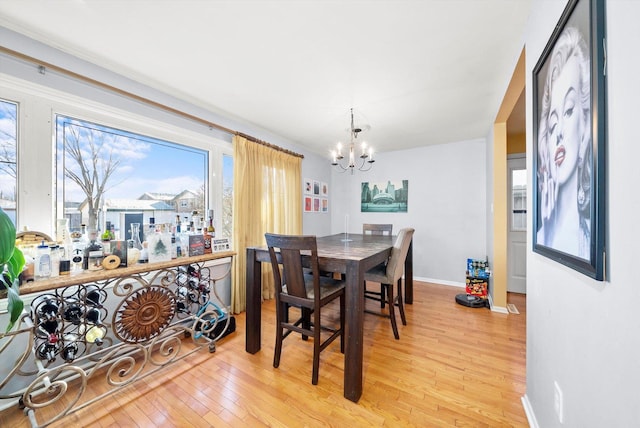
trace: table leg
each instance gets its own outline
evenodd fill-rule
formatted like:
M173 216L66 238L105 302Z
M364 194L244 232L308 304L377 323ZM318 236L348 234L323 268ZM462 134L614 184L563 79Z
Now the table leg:
M413 304L413 243L411 240L408 250L407 256L405 260L405 303L409 304Z
M261 347L261 301L262 297L261 288L261 262L256 260L256 253L255 249L247 248L246 263L246 351L253 354L259 351Z
M357 261L350 261L347 265L346 279L345 302L346 311L345 318L345 330L344 397L356 403L361 396L363 387L363 333L364 311L364 273L360 265Z

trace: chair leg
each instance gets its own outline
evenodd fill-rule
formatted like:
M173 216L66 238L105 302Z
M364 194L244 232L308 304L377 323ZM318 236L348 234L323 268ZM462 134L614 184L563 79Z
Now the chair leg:
M390 318L395 339L399 339L399 335L397 325L395 314L394 296L393 289L393 284L384 284L384 288L386 288L388 298L389 312Z
M369 292L369 293L377 295L375 297L371 297L372 299L379 300L381 309L384 309L386 303L385 296L385 292L384 285L380 283L380 291L379 293L372 291ZM367 296L368 289L367 288L367 281L364 282L365 296Z
M285 311L289 312L286 304L279 304L276 311L276 340L274 354L273 367L278 369L280 361L283 339L283 334L282 319L285 317L284 312Z
M340 296L340 327L341 331L340 340L340 351L343 355L344 353L344 348L345 326L345 298L344 294Z
M302 322L302 328L307 329L305 330L310 330L311 326L311 310L308 308L301 308ZM305 341L308 340L308 336L303 334L301 338Z
M402 283L401 285L402 278L398 279L397 288L397 295L396 299L400 314L403 325L407 325L407 323L404 308L403 300L402 287Z
M314 340L313 370L312 375L312 384L317 386L318 382L319 372L319 366L320 352L321 342L320 311L317 307L314 311L314 324L313 328Z

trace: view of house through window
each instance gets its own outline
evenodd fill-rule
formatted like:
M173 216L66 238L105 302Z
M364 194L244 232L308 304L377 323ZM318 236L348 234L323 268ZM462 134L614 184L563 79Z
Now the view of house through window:
M71 231L79 230L82 223L101 232L112 228L117 239L130 239L130 223L150 224L175 223L178 215L182 221L191 220L194 210L206 223L208 215L208 152L203 150L77 119L59 115L56 119L58 212L57 217L63 217L59 211L64 209L64 217L68 218Z
M17 146L17 104L8 101L0 99L0 206L8 215L13 221L15 225L16 222L17 166L16 150Z

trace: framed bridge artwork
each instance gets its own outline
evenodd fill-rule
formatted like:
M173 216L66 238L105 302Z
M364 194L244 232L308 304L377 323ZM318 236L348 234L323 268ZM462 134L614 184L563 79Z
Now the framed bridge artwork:
M408 180L389 180L378 182L362 182L361 189L361 212L407 212L408 206Z

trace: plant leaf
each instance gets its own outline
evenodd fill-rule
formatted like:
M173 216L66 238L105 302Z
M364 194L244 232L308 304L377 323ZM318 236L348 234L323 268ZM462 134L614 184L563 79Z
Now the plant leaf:
M18 291L19 281L15 280L12 286L7 288L8 296L8 300L7 309L10 315L10 321L7 327L6 332L10 332L13 327L20 316L22 312L24 307L24 303L20 297Z
M13 281L18 278L24 267L25 263L25 259L23 254L21 250L17 247L15 247L11 257L8 261L8 268L11 275L11 280Z
M15 226L5 211L0 208L0 265L3 265L8 262L14 248L15 244L16 233Z

